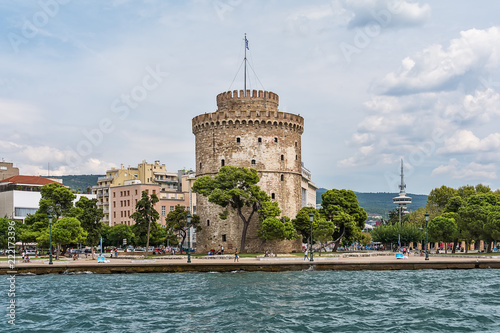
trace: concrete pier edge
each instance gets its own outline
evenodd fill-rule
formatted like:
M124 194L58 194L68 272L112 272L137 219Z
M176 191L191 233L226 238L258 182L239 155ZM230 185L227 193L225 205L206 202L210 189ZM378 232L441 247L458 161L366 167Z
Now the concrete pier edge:
M84 263L60 263L53 265L33 263L17 266L13 269L4 266L0 267L0 275L12 274L21 275L66 274L83 274L87 273L106 274L158 273L210 272L225 272L244 271L253 272L257 271L268 272L302 271L306 270L323 271L353 271L372 270L376 271L397 270L446 269L500 269L500 260L484 260L469 259L465 260L416 261L369 262L357 262L353 261L343 262L327 262L323 261L313 262L304 261L300 262L283 262L279 261L273 262L220 262L216 263L208 262L185 263L162 262L128 263L127 262L99 263L88 262Z

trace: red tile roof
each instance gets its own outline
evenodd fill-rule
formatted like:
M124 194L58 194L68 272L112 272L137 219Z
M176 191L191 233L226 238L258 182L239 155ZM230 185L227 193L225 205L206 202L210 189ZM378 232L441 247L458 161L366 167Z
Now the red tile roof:
M44 177L35 176L31 176L17 175L5 179L1 181L0 180L0 184L7 183L21 184L32 185L44 185L52 183L60 183Z

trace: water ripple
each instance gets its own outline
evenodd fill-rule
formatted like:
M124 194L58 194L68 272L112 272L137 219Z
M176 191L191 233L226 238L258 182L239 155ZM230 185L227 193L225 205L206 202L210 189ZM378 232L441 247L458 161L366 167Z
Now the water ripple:
M164 274L103 275L92 274L25 276L16 278L16 329L26 332L259 332L495 332L500 331L500 284L496 270L428 270L424 271L358 272L324 272L312 271L273 273L245 272L217 274L196 273ZM0 290L8 290L7 280L1 279ZM6 306L2 306L0 313L6 319ZM2 324L2 332L11 332L6 327Z

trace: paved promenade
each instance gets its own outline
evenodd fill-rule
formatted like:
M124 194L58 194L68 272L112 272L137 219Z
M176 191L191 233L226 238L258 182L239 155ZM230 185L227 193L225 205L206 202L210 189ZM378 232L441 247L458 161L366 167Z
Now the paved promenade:
M235 263L232 255L191 258L191 263L187 263L187 256L160 256L146 260L132 257L106 258L107 263L98 263L90 258L82 258L78 260L65 260L54 261L54 265L49 265L47 259L32 259L30 263L17 262L12 270L7 261L0 261L0 274L54 274L95 273L109 274L114 273L181 272L228 272L237 270L252 271L269 271L274 272L283 271L318 270L405 270L428 269L475 269L500 268L500 257L483 257L479 258L459 256L431 256L427 262L424 257L416 256L411 256L406 259L396 259L394 253L375 253L371 255L365 254L347 254L336 257L315 255L313 262L305 261L300 257L289 257L241 258Z

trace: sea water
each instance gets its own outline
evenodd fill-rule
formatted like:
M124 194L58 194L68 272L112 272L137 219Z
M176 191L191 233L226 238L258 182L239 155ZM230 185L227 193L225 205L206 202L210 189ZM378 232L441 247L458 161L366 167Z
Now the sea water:
M8 282L5 275L1 277L0 292L5 295L1 309L0 332L258 332L500 332L500 270L470 270L368 271L312 271L271 273L263 272L202 273L102 275L98 274L18 276L15 281L15 327L8 323Z

